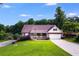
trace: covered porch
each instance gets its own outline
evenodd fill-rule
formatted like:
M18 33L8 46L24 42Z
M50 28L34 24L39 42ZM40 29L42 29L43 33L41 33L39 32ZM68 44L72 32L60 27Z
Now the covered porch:
M47 33L30 33L30 38L34 40L39 40L48 39L48 37Z

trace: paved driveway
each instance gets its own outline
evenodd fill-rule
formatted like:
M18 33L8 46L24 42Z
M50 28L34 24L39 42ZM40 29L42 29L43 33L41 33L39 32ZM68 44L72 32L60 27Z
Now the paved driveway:
M79 56L79 44L70 42L63 40L51 40L51 41L61 48L65 50L67 52L74 56Z
M0 47L2 47L6 46L10 44L13 44L11 43L17 41L15 40L7 40L9 41L2 42L0 43Z

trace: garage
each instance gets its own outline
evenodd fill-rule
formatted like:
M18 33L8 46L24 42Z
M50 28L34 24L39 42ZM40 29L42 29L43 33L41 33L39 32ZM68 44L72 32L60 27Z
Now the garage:
M59 33L49 33L48 36L49 34L49 39L53 39L57 40L61 39L61 35L63 34Z
M60 40L62 35L63 31L62 31L56 26L55 26L49 30L48 33L49 39L52 39L55 40L53 39Z

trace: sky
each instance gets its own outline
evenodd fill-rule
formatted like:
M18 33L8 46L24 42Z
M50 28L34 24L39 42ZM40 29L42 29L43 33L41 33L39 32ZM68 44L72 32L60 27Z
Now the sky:
M30 18L34 18L34 20L47 19L53 19L55 14L55 11L58 6L62 7L61 8L65 13L67 17L78 16L79 16L79 4L77 3L6 3L1 5L0 6L0 23L6 25L12 25L16 23L21 20L22 21L26 21Z

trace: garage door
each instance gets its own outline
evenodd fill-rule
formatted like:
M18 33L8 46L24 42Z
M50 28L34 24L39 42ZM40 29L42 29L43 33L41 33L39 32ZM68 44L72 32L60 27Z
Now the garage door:
M55 38L57 40L61 39L61 34L49 34L49 38L54 40Z

